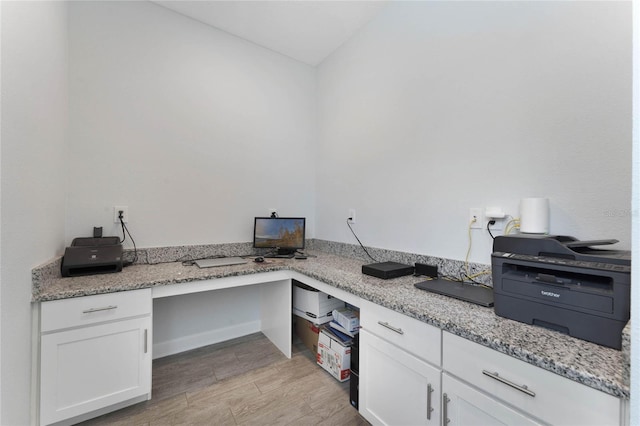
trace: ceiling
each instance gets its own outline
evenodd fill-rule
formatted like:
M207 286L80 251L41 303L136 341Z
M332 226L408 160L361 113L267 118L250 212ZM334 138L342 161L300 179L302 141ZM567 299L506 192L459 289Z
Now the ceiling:
M367 0L355 1L303 0L289 1L272 0L250 1L239 0L219 1L203 1L177 0L171 1L155 0L153 2L186 16L315 67L378 14L387 4L389 0L371 1Z

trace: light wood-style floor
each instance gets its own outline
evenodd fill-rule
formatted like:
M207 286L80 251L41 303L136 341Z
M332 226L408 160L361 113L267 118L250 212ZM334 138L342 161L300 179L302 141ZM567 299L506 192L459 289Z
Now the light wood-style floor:
M340 383L315 363L315 356L299 341L294 342L292 359L287 359L261 332L249 336L155 360L153 364L153 379L152 399L88 421L81 425L331 425L369 425L349 403L349 381Z

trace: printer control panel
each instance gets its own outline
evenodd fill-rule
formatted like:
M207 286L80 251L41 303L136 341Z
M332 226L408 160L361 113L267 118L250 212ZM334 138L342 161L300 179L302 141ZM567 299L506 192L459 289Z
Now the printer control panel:
M493 256L501 258L505 258L517 260L537 262L546 264L568 266L592 269L610 271L614 271L624 273L631 273L631 266L600 262L594 262L544 256L538 256L512 253L494 252Z

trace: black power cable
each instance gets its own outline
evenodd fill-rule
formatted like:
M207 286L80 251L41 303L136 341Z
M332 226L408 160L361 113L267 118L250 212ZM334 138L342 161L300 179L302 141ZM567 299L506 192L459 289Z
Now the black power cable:
M369 258L375 262L379 262L376 259L371 256L365 247L361 242L351 226L350 219L350 218L346 221L349 228L356 239L362 248Z
M486 228L488 232L492 239L496 239L495 238L490 229L490 226L495 224L496 221L495 220L491 220L487 222L487 228Z
M128 235L133 245L134 249L134 259L129 263L127 263L123 266L128 266L136 263L138 259L137 248L135 242L128 229L123 219L122 211L121 213L120 211L119 218L122 229L123 237L121 241L120 240L121 244L125 242L126 238L126 235Z

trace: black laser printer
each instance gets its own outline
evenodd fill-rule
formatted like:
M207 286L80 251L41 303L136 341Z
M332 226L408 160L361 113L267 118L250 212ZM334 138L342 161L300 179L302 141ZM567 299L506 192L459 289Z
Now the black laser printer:
M594 247L617 243L617 240L580 241L572 237L543 235L515 234L516 235L497 236L494 240L492 258L492 273L494 293L494 310L497 315L522 322L542 326L582 339L620 350L622 338L621 333L630 318L630 285L631 251L599 249Z

